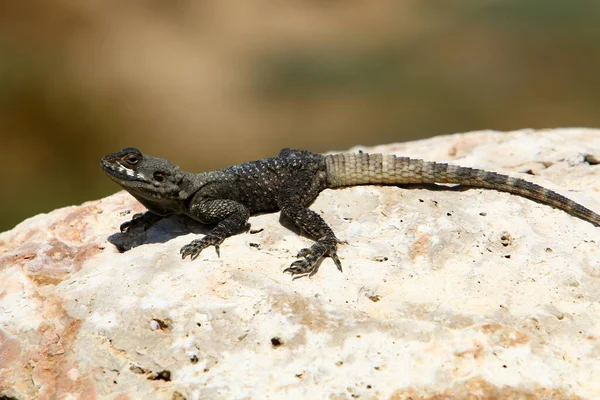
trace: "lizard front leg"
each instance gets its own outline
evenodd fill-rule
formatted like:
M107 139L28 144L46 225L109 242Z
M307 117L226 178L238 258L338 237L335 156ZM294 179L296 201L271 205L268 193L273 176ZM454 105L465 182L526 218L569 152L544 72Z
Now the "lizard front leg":
M220 256L219 245L228 237L243 231L249 218L250 214L247 208L241 204L231 200L203 200L192 204L189 210L189 216L201 222L210 223L217 222L217 224L211 232L202 238L194 240L181 248L180 253L183 259L189 255L191 260L196 259L202 250L210 246L215 246L216 252Z

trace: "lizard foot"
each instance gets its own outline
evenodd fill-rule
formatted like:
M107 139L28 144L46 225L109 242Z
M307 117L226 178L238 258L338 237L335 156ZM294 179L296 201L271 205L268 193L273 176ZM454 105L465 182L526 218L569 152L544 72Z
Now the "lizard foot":
M191 260L195 260L198 256L202 250L212 245L215 246L216 251L218 256L220 257L220 244L225 240L217 236L208 234L202 238L194 240L190 243L186 245L181 248L180 253L183 259L189 255Z
M331 257L339 271L342 272L342 268L341 263L337 255L335 244L331 246L326 246L325 244L317 242L312 247L301 249L297 255L300 259L293 262L290 267L286 268L283 272L289 272L294 278L298 278L306 276L311 277L318 271L318 263L323 257L327 255Z
M120 232L125 233L135 231L145 231L158 221L164 217L148 212L134 214L131 220L124 223L120 225Z
M143 213L138 213L134 214L131 220L123 223L120 226L120 231L121 233L125 233L132 229L134 229L138 227L144 227L145 224L144 224L142 219L140 218L145 214Z

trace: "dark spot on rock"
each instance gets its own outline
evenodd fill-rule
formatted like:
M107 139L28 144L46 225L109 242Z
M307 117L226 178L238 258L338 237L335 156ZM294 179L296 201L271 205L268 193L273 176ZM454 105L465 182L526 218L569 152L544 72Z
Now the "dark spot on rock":
M167 370L162 370L162 371L155 373L157 374L153 374L147 378L150 380L156 380L171 381L171 372Z
M143 368L139 366L135 365L131 365L129 369L130 369L130 371L136 374L145 374L147 371Z
M376 302L380 301L381 297L378 295L367 295L367 299L368 297L371 301Z
M180 392L174 391L171 400L186 400L186 397L182 394Z
M507 247L512 244L513 238L512 240L512 236L508 233L506 232L504 233L503 233L500 239L501 244L505 247Z
M163 320L156 318L151 319L157 323L158 323L159 327L161 330L165 330L169 329L170 325L171 325L172 321L168 320Z
M588 154L584 156L584 162L585 162L591 165L595 165L600 164L600 157L590 154Z

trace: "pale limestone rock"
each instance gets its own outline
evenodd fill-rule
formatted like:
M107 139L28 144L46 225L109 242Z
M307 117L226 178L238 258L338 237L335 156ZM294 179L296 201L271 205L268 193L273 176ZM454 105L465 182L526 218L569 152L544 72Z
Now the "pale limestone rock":
M279 224L279 213L251 217L252 228L263 232L232 237L221 246L221 259L209 248L194 262L179 259L178 250L205 229L180 217L168 218L135 240L143 244L121 254L107 239L142 206L124 192L96 201L32 217L0 237L0 394L20 399L82 398L138 399L329 398L333 399L476 398L600 398L600 228L547 206L512 195L478 188L464 191L389 187L359 187L324 191L313 206L348 243L338 249L345 273L339 273L328 258L314 277L294 280L280 272L294 260L295 253L312 242ZM547 131L473 132L367 149L512 173L534 172L524 177L562 193L600 212L600 166L589 164L600 156L600 130L563 129Z

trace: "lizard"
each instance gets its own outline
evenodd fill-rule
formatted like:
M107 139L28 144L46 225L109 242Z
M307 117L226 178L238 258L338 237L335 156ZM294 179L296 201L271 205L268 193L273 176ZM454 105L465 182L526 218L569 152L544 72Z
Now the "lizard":
M193 260L207 247L214 246L219 257L220 246L226 238L245 230L250 216L258 213L279 211L290 219L315 242L311 247L300 250L295 261L283 272L289 272L293 277L312 276L317 272L320 261L327 256L331 258L338 270L343 271L337 252L337 246L340 242L333 231L321 216L308 207L324 189L361 185L389 185L437 183L462 185L511 193L560 209L600 227L600 215L556 192L522 179L490 171L387 154L347 153L324 155L304 150L284 149L275 157L262 159L207 172L197 173L184 172L166 159L146 155L134 148L126 148L101 158L101 167L108 177L121 186L146 207L149 211L134 216L132 220L122 224L119 229L125 234L133 227L145 229L168 215L181 214L205 224L216 224L208 234L183 246L180 251L181 257Z

